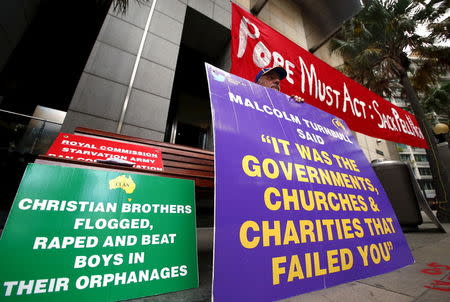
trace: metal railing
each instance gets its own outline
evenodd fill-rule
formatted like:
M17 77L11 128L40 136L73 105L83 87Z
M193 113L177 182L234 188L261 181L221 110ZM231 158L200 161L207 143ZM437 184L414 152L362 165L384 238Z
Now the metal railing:
M36 155L46 153L48 149L60 131L62 124L53 122L48 120L36 117L0 109L0 151L3 152Z

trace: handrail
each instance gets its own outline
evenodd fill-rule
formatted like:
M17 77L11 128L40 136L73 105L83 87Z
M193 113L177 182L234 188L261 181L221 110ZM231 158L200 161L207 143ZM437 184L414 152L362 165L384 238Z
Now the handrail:
M16 115L29 118L32 119L38 120L55 124L62 125L61 123L54 122L46 119L38 118L40 117L31 116L24 114L14 112L2 109L0 109L0 112L4 112L9 114Z

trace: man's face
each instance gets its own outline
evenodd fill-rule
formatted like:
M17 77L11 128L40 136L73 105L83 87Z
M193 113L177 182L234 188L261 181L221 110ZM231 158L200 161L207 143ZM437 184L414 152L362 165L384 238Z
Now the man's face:
M260 85L280 91L280 77L277 72L272 70L272 71L269 72L265 74L261 77L257 83Z

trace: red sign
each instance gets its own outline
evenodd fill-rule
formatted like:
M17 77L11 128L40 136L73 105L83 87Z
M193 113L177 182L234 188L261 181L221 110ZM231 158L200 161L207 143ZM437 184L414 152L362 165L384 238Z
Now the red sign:
M281 92L290 95L297 95L305 99L309 103L344 120L352 130L371 136L418 147L429 148L414 116L408 112L392 104L349 78L319 59L238 6L233 3L232 16L232 63L231 72L250 81L254 81L257 73L263 68L275 66L283 66L287 72L287 78L281 82Z
M46 154L47 156L51 156L88 162L96 162L115 163L115 164L131 166L142 169L154 171L163 171L162 155L161 150L145 146L119 142L115 141L63 133L60 133Z

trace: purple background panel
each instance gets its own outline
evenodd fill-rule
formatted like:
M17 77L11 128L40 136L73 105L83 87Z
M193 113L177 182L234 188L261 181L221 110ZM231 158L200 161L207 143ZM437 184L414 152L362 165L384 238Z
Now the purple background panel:
M377 177L347 126L340 120L342 127L336 126L336 117L305 103L296 103L284 94L261 86L206 64L213 115L215 150L215 215L213 297L215 302L264 301L273 301L392 271L415 262L413 258L391 205ZM249 220L257 222L261 228L261 221L269 221L272 227L275 220L280 221L282 231L286 221L333 219L348 219L359 218L365 235L361 238L325 240L320 242L294 243L264 247L261 242L256 248L246 248L241 244L239 235L242 224ZM242 158L247 155L255 156L261 162L266 158L349 174L369 179L378 192L323 184L297 181L294 174L294 180L286 180L282 173L275 179L264 177L250 177L242 170ZM361 195L368 206L369 211L269 210L264 203L264 192L267 187L317 191ZM354 261L351 269L307 278L303 256L307 253L319 252L322 268L327 268L326 251L347 248L352 252ZM334 159L332 166L316 161L302 159L296 150L295 143L322 151L352 159L356 162L360 172L352 171L339 167ZM369 265L365 267L357 247L391 241L390 260L376 264L369 260ZM393 218L395 233L370 236L368 227L363 218L387 218ZM297 278L287 283L291 255L298 255L306 278ZM287 273L280 275L280 284L272 285L272 258L287 256L287 262L282 264ZM262 135L290 141L289 154L275 153L272 144L262 142ZM342 140L323 133L307 120L342 134ZM299 137L299 132L321 136L323 144ZM373 198L380 211L375 213L370 206L369 198ZM263 233L249 231L249 240ZM242 104L233 101L232 95L241 97Z

